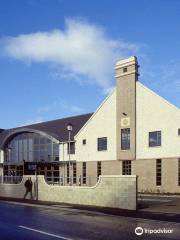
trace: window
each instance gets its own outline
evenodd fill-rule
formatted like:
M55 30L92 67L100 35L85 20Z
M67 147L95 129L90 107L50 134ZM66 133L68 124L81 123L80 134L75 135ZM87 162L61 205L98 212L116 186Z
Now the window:
M69 164L67 164L67 183L70 183L70 171Z
M178 160L178 184L180 187L180 157Z
M161 186L161 178L162 172L161 174L162 168L162 163L161 159L157 159L156 162L156 184L157 186Z
M98 161L97 164L97 180L101 174L101 161Z
M126 150L130 149L130 128L124 128L126 129L121 129L121 150Z
M52 141L52 140L37 133L20 133L12 138L7 144L5 148L5 162L17 163L21 163L24 161L23 160L27 162L44 162L59 161L59 144Z
M129 160L124 160L126 161L122 161L122 175L131 175L131 161Z
M178 134L180 137L180 127L178 130Z
M86 162L83 162L82 169L82 178L83 176L82 183L85 184L86 184Z
M161 146L161 131L152 131L154 132L149 132L149 147L152 147Z
M86 145L86 139L83 139L82 143L84 144L82 145Z
M73 184L76 184L76 179L77 175L76 170L76 163L73 163Z
M75 142L70 142L70 154L75 154ZM69 142L67 145L67 152L69 155Z
M123 73L126 73L127 71L127 67L124 67L123 69Z
M104 138L98 138L98 147L97 145L98 151L103 151L107 150L107 137L102 137Z

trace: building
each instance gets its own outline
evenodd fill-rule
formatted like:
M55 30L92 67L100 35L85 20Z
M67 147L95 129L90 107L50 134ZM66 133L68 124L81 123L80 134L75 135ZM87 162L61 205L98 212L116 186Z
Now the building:
M117 84L114 89L94 113L21 127L13 129L0 130L0 142L1 170L3 175L12 175L34 174L35 170L34 165L37 164L37 173L45 175L47 179L57 179L62 176L64 183L70 182L69 177L73 177L71 184L78 184L91 185L95 184L99 175L115 175L119 174L128 175L134 174L138 175L138 191L143 192L180 192L180 109L171 104L161 97L146 87L138 81L138 64L136 56L124 60L118 61L115 67ZM67 129L68 124L72 124L69 127L70 132Z

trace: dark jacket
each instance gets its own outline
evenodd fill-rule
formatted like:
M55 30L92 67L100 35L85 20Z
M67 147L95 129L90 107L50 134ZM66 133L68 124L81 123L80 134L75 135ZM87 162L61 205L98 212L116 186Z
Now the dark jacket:
M27 179L24 185L25 185L25 186L28 191L32 191L32 181L28 179L28 181Z

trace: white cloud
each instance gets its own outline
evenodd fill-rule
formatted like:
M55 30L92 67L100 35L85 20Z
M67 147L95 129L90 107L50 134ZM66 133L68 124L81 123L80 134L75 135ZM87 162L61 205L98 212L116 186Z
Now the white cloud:
M71 104L70 104L63 100L57 100L52 103L38 108L37 111L38 114L43 113L50 112L54 110L56 110L56 112L61 112L63 110L68 111L68 113L73 114L79 114L83 112L83 109L81 107Z
M96 84L105 90L113 86L114 68L115 61L129 55L137 53L138 49L137 45L109 38L104 29L100 27L81 20L66 19L64 30L58 29L47 32L39 32L19 35L15 37L9 37L5 39L4 51L7 55L12 58L24 61L28 63L34 62L39 63L48 63L52 66L55 66L57 76L61 78L67 78L70 80L78 81L83 84Z

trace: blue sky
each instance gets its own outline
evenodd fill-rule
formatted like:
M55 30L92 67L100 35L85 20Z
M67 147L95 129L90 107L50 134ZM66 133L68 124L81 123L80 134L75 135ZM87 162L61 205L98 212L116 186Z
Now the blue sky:
M1 105L0 128L9 128L31 123L50 120L94 111L106 96L107 92L115 85L113 66L118 59L132 55L137 55L140 66L140 81L180 108L180 24L179 20L180 12L180 0L141 0L137 1L131 0L102 0L96 1L74 0L0 0L0 84L1 88L0 101Z

